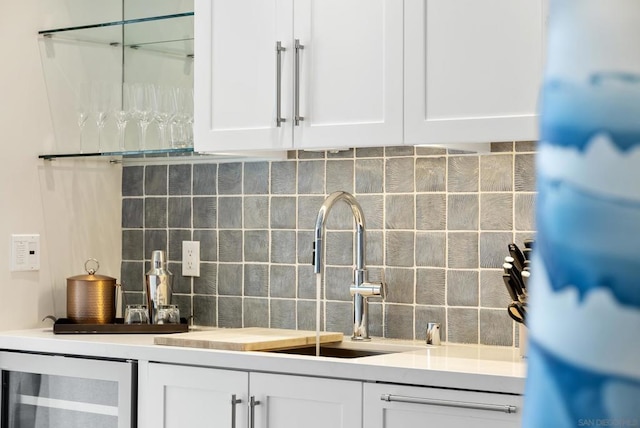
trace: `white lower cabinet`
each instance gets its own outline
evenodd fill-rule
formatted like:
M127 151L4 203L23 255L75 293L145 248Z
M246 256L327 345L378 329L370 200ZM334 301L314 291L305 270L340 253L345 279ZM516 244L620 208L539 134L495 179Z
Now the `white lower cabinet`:
M386 384L372 384L364 383L364 428L411 428L415 427L480 428L513 428L521 426L522 396L493 393Z
M286 375L268 374L154 363L150 363L141 379L140 399L145 407L140 426L159 428L237 427L266 428L326 428L362 428L362 382Z

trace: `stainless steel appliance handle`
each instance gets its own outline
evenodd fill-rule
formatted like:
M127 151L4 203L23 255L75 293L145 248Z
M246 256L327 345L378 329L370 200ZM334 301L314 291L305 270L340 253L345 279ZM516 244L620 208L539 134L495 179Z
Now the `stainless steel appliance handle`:
M286 48L283 47L281 41L277 41L276 46L276 123L277 127L281 127L281 123L286 122L286 119L282 117L281 113L282 91L281 93L282 87L281 81L282 75L282 52L286 51Z
M450 407L480 410L495 411L507 413L509 414L517 412L517 407L510 405L502 405L483 403L467 402L424 398L386 394L381 394L381 401L432 405Z
M231 406L232 410L231 417L231 426L232 428L236 428L236 405L242 403L242 400L236 398L236 394L233 394L231 400Z
M255 400L255 396L251 396L249 404L250 408L250 428L255 428L255 406L259 405L261 401Z
M301 44L299 39L295 39L295 82L294 119L294 125L299 127L300 121L304 121L304 117L300 115L300 50L304 49L304 45Z

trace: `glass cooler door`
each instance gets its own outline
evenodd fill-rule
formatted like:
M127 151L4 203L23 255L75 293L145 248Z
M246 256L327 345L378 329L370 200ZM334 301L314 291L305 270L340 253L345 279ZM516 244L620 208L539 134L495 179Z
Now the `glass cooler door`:
M115 428L136 427L136 388L137 366L135 362L91 359L53 355L29 354L10 352L0 352L0 367L2 371L2 407L1 428Z

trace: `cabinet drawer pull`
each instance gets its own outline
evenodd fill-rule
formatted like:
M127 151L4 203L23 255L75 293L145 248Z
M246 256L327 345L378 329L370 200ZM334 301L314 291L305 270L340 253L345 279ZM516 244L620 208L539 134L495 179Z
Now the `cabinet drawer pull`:
M276 46L276 121L277 127L281 127L281 123L286 122L286 119L282 117L281 111L282 95L282 86L281 82L282 76L282 52L286 51L286 48L283 47L281 41L277 41Z
M299 39L295 39L295 85L294 92L295 90L294 110L294 125L299 126L300 121L304 121L304 117L300 115L300 51L304 49L304 45L301 44Z
M236 394L233 394L231 400L231 406L232 410L231 417L231 426L232 428L236 428L236 405L242 403L242 400L236 398Z
M383 401L431 405L479 410L495 411L507 413L509 414L517 412L517 407L510 405L501 405L485 403L466 402L449 400L431 399L398 395L382 394L380 399Z
M261 401L255 400L255 396L251 396L250 399L249 405L250 409L250 428L254 428L255 426L255 406L259 405Z

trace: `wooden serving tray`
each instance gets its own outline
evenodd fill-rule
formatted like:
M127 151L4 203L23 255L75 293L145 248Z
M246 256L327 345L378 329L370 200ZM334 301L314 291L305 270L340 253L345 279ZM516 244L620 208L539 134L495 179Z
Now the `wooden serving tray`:
M188 331L188 324L186 318L181 318L181 324L124 324L124 318L116 318L115 323L109 324L81 324L75 323L66 318L60 318L54 323L53 330L54 334L152 334L175 333L182 333Z

